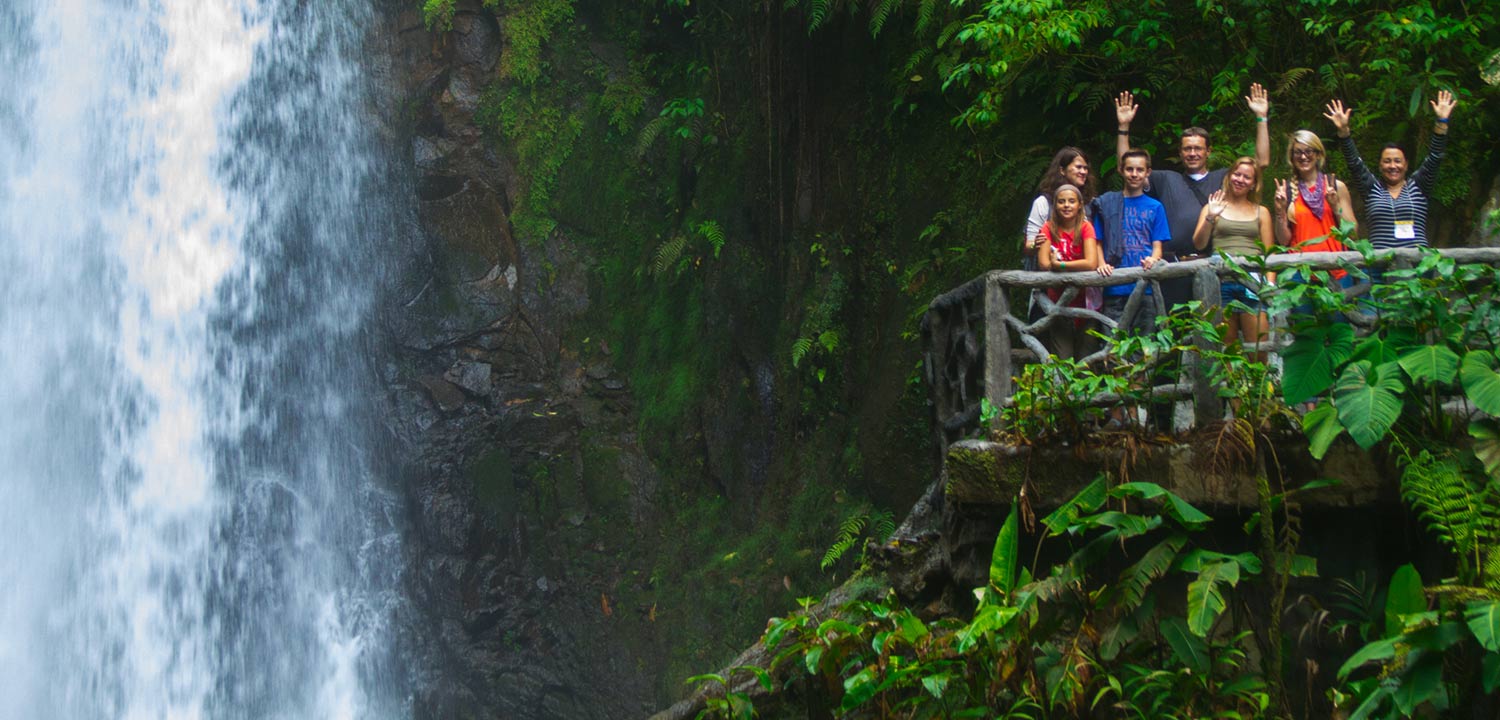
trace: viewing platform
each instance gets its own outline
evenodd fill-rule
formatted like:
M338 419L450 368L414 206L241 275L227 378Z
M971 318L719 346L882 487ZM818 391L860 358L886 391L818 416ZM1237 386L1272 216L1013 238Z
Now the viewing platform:
M925 378L929 387L936 444L942 455L946 494L959 504L1007 505L1024 491L1039 512L1069 497L1103 470L1121 467L1123 452L1106 442L1079 448L1052 443L1010 445L979 436L982 400L1000 409L1012 404L1016 378L1026 365L1046 359L1045 332L1057 323L1080 318L1094 321L1102 334L1110 335L1141 311L1165 315L1161 282L1189 279L1193 298L1210 311L1220 306L1220 283L1230 279L1267 295L1287 291L1287 286L1262 286L1245 272L1259 267L1236 267L1220 256L1159 265L1152 269L1120 269L1108 278L1091 272L1061 273L994 269L933 300L922 322ZM1130 478L1158 483L1193 503L1211 507L1253 507L1255 488L1245 480L1245 469L1207 463L1189 431L1136 451L1152 455ZM1226 417L1221 390L1212 384L1199 353L1209 349L1204 338L1185 338L1183 344L1201 352L1183 352L1175 369L1146 392L1151 401L1190 404L1183 430L1208 428ZM1302 499L1304 503L1346 506L1398 500L1395 485L1369 455L1347 442L1332 447L1328 460L1345 482ZM1265 271L1351 269L1367 265L1360 252L1274 254L1265 260ZM1092 310L1067 305L1083 288L1135 284L1119 324ZM1296 477L1318 478L1320 464L1308 456L1306 439L1294 432L1278 445L1277 462ZM1436 251L1456 264L1500 265L1500 248L1456 248ZM1423 258L1423 249L1374 252L1369 263L1384 269L1413 268ZM1293 341L1290 333L1274 321L1266 341L1246 347L1247 351L1267 351L1274 366L1277 355ZM1373 314L1356 309L1344 314L1356 337L1367 336L1378 320ZM1032 290L1062 289L1056 303L1040 292L1034 295L1040 311L1029 321L1027 296ZM1369 296L1369 280L1341 289L1347 301ZM1120 403L1120 397L1101 392L1088 403L1105 408ZM1107 346L1081 359L1095 367L1107 359Z

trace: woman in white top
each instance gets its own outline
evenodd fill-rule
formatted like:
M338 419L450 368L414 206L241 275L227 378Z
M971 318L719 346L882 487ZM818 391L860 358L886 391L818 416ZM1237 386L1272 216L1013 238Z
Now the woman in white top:
M1064 184L1070 184L1078 188L1083 196L1079 199L1085 212L1096 194L1094 181L1089 164L1083 152L1076 147L1068 146L1058 151L1038 185L1038 195L1035 199L1028 215L1023 236L1023 261L1025 270L1038 270L1037 252L1047 242L1042 236L1042 228L1051 216L1051 198L1058 187Z

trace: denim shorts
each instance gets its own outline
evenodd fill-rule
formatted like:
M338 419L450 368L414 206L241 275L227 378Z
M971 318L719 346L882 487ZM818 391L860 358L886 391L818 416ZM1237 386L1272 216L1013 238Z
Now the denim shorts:
M1233 282L1221 282L1221 306L1228 308L1230 304L1236 301L1250 309L1251 312L1258 312L1260 308L1260 301L1257 294L1241 283Z

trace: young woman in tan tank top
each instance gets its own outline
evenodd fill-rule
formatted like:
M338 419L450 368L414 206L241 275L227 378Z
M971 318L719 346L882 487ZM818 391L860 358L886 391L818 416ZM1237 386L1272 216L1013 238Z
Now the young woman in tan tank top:
M1274 240L1271 214L1260 202L1260 168L1252 157L1240 157L1225 178L1223 188L1212 195L1202 211L1193 237L1195 248L1205 250L1211 242L1214 249L1232 257L1250 257L1263 255L1272 247ZM1225 344L1239 341L1249 343L1264 341L1268 328L1267 318L1256 293L1241 283L1227 280L1221 283L1221 299L1226 319ZM1264 361L1264 352L1255 354L1259 361Z

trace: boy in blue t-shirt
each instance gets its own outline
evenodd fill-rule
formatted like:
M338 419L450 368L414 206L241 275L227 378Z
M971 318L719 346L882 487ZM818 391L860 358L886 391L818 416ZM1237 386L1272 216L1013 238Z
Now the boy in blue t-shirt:
M1104 193L1090 205L1103 256L1097 271L1102 276L1111 276L1116 267L1140 267L1149 270L1161 261L1164 244L1172 239L1166 213L1159 201L1144 194L1151 171L1150 157L1144 150L1132 149L1120 155L1120 171L1124 179L1124 191ZM1129 283L1104 288L1103 314L1118 323L1135 284ZM1139 307L1134 318L1118 329L1123 335L1154 333L1156 322L1154 304L1147 303ZM1114 407L1110 412L1111 418L1105 429L1117 429L1125 424L1127 413L1132 418L1138 413L1135 408ZM1149 285L1144 292L1151 293Z
M1150 269L1161 261L1164 244L1172 240L1165 210L1159 201L1144 194L1151 171L1150 155L1143 150L1133 149L1121 154L1120 167L1124 182L1124 191L1105 193L1093 202L1096 227L1104 257L1097 271L1104 276L1111 275L1115 267L1139 267ZM1123 284L1104 288L1104 315L1118 321L1135 285ZM1130 333L1147 333L1155 329L1155 315L1147 305L1141 308L1129 326L1121 329Z

